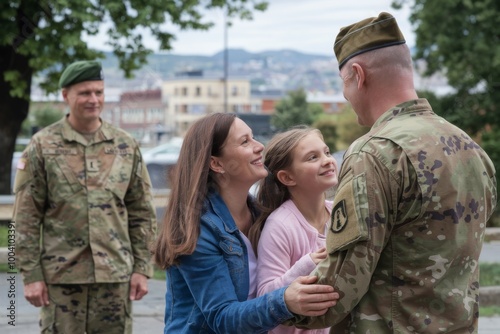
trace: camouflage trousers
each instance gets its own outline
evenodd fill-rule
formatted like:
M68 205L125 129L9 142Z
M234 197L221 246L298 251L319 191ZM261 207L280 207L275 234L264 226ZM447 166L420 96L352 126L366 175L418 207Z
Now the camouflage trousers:
M99 334L103 333L110 334L117 334L132 333L132 304L129 298L130 283L100 283L98 284L82 284L48 285L48 290L50 305L42 307L40 314L40 329L42 334L50 333L69 334Z

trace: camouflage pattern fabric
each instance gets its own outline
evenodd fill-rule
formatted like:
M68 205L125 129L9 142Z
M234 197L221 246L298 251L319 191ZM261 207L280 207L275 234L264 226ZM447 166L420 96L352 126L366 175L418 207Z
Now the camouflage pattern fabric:
M40 329L43 334L53 333L92 334L119 334L132 333L132 304L129 298L129 283L105 283L103 284L90 284L80 285L76 284L62 285L48 285L50 300L50 305L41 307L40 320Z
M69 284L129 282L132 271L151 277L153 272L149 246L156 233L156 221L149 176L145 167L136 141L127 133L104 122L89 142L80 134L72 129L65 118L34 135L31 142L24 152L18 165L14 189L16 196L14 215L17 237L17 259L25 284L37 281L44 281L48 284Z
M323 316L310 318L297 316L295 321L299 327L318 328L332 326L332 333L477 333L478 327L479 266L478 261L482 246L486 224L496 205L496 183L494 166L484 151L464 132L433 113L426 99L419 99L399 105L383 114L373 126L370 132L353 143L346 153L340 174L340 184L334 199L334 207L327 240L329 257L319 264L313 273L319 277L319 283L332 285L341 295L340 302Z

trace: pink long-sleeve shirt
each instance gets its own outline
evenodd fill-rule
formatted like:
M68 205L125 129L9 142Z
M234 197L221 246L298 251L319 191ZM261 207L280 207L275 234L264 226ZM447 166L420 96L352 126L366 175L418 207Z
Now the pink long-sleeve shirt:
M316 266L312 260L310 253L314 252L326 245L326 237L309 224L292 201L288 200L273 212L266 221L258 245L257 284L257 297L289 284L298 277L308 275ZM281 325L268 333L279 334L288 334L309 333L324 334L329 333L329 328L316 330L307 330ZM325 206L330 213L332 206L332 201L325 201Z

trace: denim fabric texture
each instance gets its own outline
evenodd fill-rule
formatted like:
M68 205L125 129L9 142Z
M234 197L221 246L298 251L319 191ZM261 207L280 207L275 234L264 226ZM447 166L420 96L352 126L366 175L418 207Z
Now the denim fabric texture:
M168 268L166 272L166 285L167 284L164 333L264 333L292 317L285 304L284 297L286 286L261 297L247 301L249 286L248 260L247 249L238 229L227 207L219 194L211 190L205 202L200 224L200 235L194 253L188 256L179 257L179 265Z

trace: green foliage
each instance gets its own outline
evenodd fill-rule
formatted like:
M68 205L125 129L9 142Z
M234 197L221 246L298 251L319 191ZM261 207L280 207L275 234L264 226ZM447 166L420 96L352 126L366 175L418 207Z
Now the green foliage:
M336 120L330 116L328 117L322 117L312 124L312 127L316 128L320 130L323 136L325 142L329 148L331 153L338 151L337 145L338 137Z
M290 91L287 96L276 104L274 113L271 118L271 124L279 130L284 131L293 126L302 125L312 125L317 118L323 113L323 108L318 104L307 102L307 96L303 88L295 91Z
M481 144L485 151L486 151L493 162L496 168L497 176L497 209L488 223L488 227L500 227L500 188L498 188L500 185L500 127L497 123L490 128L482 133L482 137Z
M42 107L44 108L36 109L30 111L29 117L23 121L21 133L23 137L31 137L34 133L34 129L41 129L49 125L54 123L59 120L64 116L64 112L60 110L49 107Z
M33 111L33 126L36 126L40 128L43 128L58 121L63 117L64 113L63 111L55 109L48 107L47 107Z
M337 117L337 130L339 142L338 143L339 149L344 149L348 147L354 141L368 132L370 128L359 125L357 120L357 116L353 110L350 104L348 104L340 112Z
M480 263L480 286L500 286L500 264L496 263Z
M93 36L99 33L103 21L109 23L106 33L108 39L104 44L111 47L120 61L120 67L128 78L146 62L146 56L152 52L144 46L143 36L146 29L159 41L161 50L170 50L175 37L169 30L169 25L173 25L185 30L209 30L215 23L204 19L203 14L210 10L224 9L229 18L252 19L252 11L266 11L268 3L260 0L214 1L141 1L133 0L124 2L119 0L72 2L52 0L39 1L31 0L7 0L0 3L0 25L3 29L0 33L0 46L11 46L14 53L25 56L33 73L44 72L40 86L50 92L57 90L57 81L62 67L76 60L103 58L102 52L88 49L86 42L82 40L82 36ZM24 92L29 92L29 88L23 87L24 82L19 70L15 68L2 73L4 80L9 83L11 96L26 97Z

